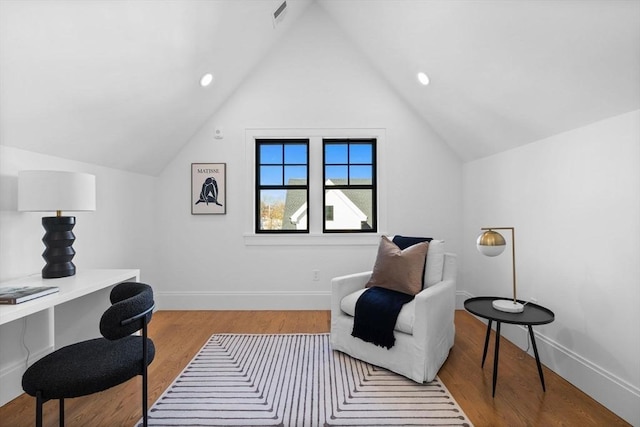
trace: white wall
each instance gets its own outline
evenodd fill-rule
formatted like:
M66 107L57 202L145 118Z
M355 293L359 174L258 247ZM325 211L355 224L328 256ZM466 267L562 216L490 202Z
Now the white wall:
M306 129L384 129L386 146L382 150L387 197L379 202L381 211L387 213L385 232L424 235L446 239L450 251L459 252L462 197L460 160L397 96L341 34L339 30L320 8L313 5L274 51L261 63L234 95L193 138L158 178L158 197L165 202L158 213L157 245L161 253L153 281L159 286L161 308L285 308L296 309L329 307L329 282L333 276L370 269L374 263L378 239L362 244L345 243L344 236L335 236L335 244L275 245L249 244L243 235L252 230L246 219L251 209L252 180L246 156L253 154L244 146L247 129L298 129L301 134ZM223 216L191 216L189 167L192 162L227 162L227 214ZM224 130L223 140L213 139L216 126ZM320 282L312 282L313 269L320 270Z
M634 111L509 151L464 165L464 264L465 290L471 295L510 295L511 263L509 254L494 258L483 257L475 249L475 240L482 227L514 226L516 230L516 258L518 277L518 297L527 300L532 297L555 312L556 317L553 323L535 328L541 337L543 363L635 425L640 425L640 334L637 329L640 324L640 285L640 239L640 111ZM526 346L525 330L513 327L505 331L510 340Z

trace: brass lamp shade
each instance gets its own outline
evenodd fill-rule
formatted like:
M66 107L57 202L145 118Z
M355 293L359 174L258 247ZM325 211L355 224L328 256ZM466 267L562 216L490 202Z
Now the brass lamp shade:
M492 230L487 230L478 237L477 242L477 248L479 252L486 256L493 257L499 255L503 252L506 247L506 242L503 236L499 233Z

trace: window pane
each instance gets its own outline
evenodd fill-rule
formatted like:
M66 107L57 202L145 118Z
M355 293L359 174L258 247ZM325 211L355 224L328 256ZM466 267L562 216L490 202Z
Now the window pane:
M285 185L307 185L307 166L285 166L284 170L285 174Z
M287 164L307 164L307 146L300 144L285 144L284 151L285 149L285 157L284 162Z
M348 160L347 152L348 144L325 144L325 164L346 164Z
M286 193L286 197L282 230L308 230L307 192L307 190L288 190Z
M282 228L286 193L284 190L260 190L260 221L259 228L262 230L278 230Z
M307 190L261 190L260 195L260 217L259 230L307 230Z
M325 214L325 230L371 230L373 227L373 191L368 189L364 190L346 190L330 189L325 191L325 211L329 206L333 206L333 218L329 219Z
M282 176L283 170L282 166L260 166L260 185L283 185Z
M372 166L350 166L350 180L349 184L354 185L372 185Z
M356 163L361 164L372 164L372 145L368 143L366 144L350 144L350 163L352 164Z
M307 139L286 140L282 139L257 139L257 154L259 162L256 166L256 177L255 228L256 232L303 232L308 233L307 205L309 179L308 174L308 157L309 151ZM290 186L303 187L291 191Z
M283 164L282 153L282 144L262 144L260 147L260 164Z
M332 185L326 183L327 180L331 180L334 186L335 185L347 184L347 166L326 166L325 169L325 185Z

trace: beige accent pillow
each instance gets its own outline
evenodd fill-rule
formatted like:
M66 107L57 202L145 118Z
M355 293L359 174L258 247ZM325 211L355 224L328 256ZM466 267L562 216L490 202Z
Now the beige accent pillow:
M427 242L422 242L402 250L390 240L387 236L382 236L381 241L379 245L377 257L371 277L365 287L378 286L412 295L419 293L422 289L422 278L425 265L425 261L429 246Z

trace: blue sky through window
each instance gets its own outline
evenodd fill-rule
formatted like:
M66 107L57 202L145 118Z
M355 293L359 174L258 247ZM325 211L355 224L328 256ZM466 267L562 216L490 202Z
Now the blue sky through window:
M287 190L261 190L260 195L260 201L266 205L271 205L271 206L279 204L284 204L286 197Z
M289 144L285 143L283 144L262 144L260 147L260 185L287 185L293 180L304 180L304 182L297 182L297 184L305 184L307 179L307 145L293 143Z
M346 164L348 160L347 152L348 144L326 144L325 147L325 164Z
M287 164L307 164L307 146L302 144L286 144L284 148L284 162Z
M372 164L372 144L351 144L349 148L350 152L350 164Z
M264 144L260 146L260 164L283 164L282 153L282 145Z
M372 182L373 172L372 166L373 160L373 145L369 143L355 143L335 144L325 144L325 178L334 181L338 180L345 184L347 178L360 181L365 180L368 182L357 182L360 184ZM348 183L353 185L353 182Z

